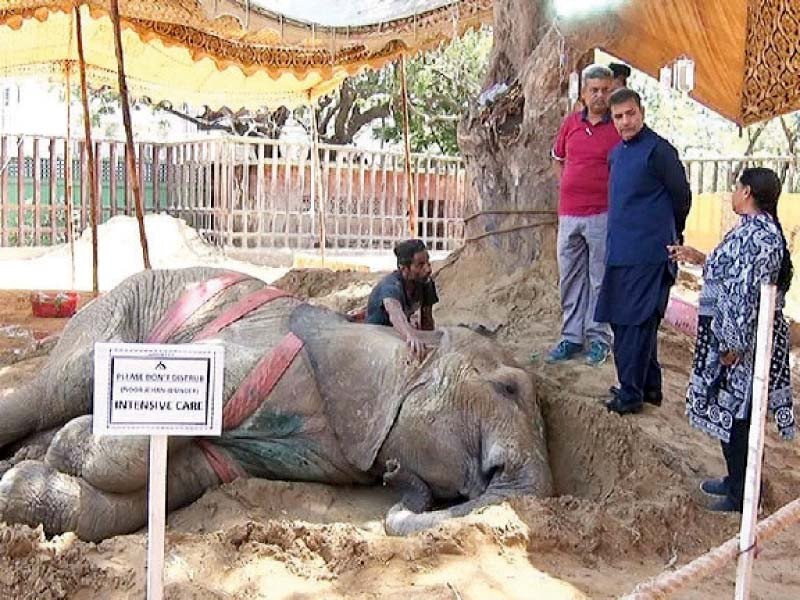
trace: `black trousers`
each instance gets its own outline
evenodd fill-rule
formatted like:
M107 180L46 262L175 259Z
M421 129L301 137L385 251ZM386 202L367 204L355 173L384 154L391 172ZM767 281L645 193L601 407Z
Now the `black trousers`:
M662 385L662 375L657 353L657 334L662 316L656 312L646 321L638 325L625 325L611 324L614 337L614 357L620 389L619 396L621 402L627 405L643 403L644 393L661 393Z
M743 501L748 454L748 443L750 423L749 412L746 420L733 420L729 443L721 442L722 449L726 464L728 473L725 480L729 498L741 509L743 505Z

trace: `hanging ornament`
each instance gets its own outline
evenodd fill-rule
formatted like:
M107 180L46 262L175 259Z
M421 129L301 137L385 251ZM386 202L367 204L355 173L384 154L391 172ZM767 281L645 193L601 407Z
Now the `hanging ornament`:
M689 93L694 89L695 73L695 65L692 59L684 57L679 59L675 62L673 75L674 87L682 93Z
M669 90L672 86L672 68L669 66L665 66L660 69L659 82L663 89Z
M571 102L575 102L578 100L580 92L580 80L579 75L576 71L570 72L569 79L568 96Z

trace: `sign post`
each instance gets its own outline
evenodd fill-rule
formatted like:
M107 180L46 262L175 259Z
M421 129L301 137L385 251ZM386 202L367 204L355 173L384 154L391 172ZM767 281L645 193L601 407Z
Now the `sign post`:
M93 431L95 435L148 435L150 439L149 457L147 600L161 600L163 596L164 538L165 533L167 454L168 436L219 436L222 428L222 397L224 348L218 345L194 344L186 345L152 344L96 343L95 348L94 371L94 408Z
M755 559L757 518L761 484L761 472L763 452L766 414L768 404L770 367L773 348L773 329L777 291L774 285L761 284L756 337L756 348L751 406L751 417L748 440L748 451L742 516L739 540L739 553L736 579L735 600L747 600L750 596L753 563Z

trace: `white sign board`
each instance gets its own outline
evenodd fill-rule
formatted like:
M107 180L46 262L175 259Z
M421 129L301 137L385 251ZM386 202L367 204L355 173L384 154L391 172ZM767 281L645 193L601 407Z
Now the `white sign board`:
M204 344L150 344L96 343L95 347L94 366L94 409L93 430L96 435L157 435L188 436L201 435L212 436L221 434L224 348L218 345Z

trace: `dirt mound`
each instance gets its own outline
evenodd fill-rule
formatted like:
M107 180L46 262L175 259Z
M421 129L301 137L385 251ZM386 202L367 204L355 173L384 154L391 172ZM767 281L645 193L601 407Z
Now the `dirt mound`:
M223 252L205 242L197 232L180 219L162 213L146 215L144 219L152 267L157 269L180 268L196 266L211 266L241 271L266 281L271 281L283 274L284 269L261 267L246 262L229 259ZM5 288L40 290L92 290L92 259L93 247L91 229L87 228L74 242L74 259L67 245L55 246L35 257L3 261L3 277L0 281L0 287ZM110 290L126 278L143 269L138 223L136 218L118 215L98 226L98 281L100 291Z
M276 281L274 285L314 304L320 305L344 313L354 309L364 307L367 299L375 283L383 277L384 273L374 273L345 270L337 271L326 269L293 269Z
M433 274L439 290L440 304L435 308L436 324L449 325L463 324L481 327L493 333L502 341L511 341L523 338L531 331L536 331L543 322L550 322L560 314L558 288L552 283L558 280L549 263L533 263L530 267L517 270L509 274L496 274L491 257L478 254L461 261L455 256L440 266Z
M25 526L5 526L0 532L0 597L21 600L50 600L72 598L79 589L98 591L103 576L99 568L91 563L87 555L88 545L69 533L46 540L41 528L35 530Z

